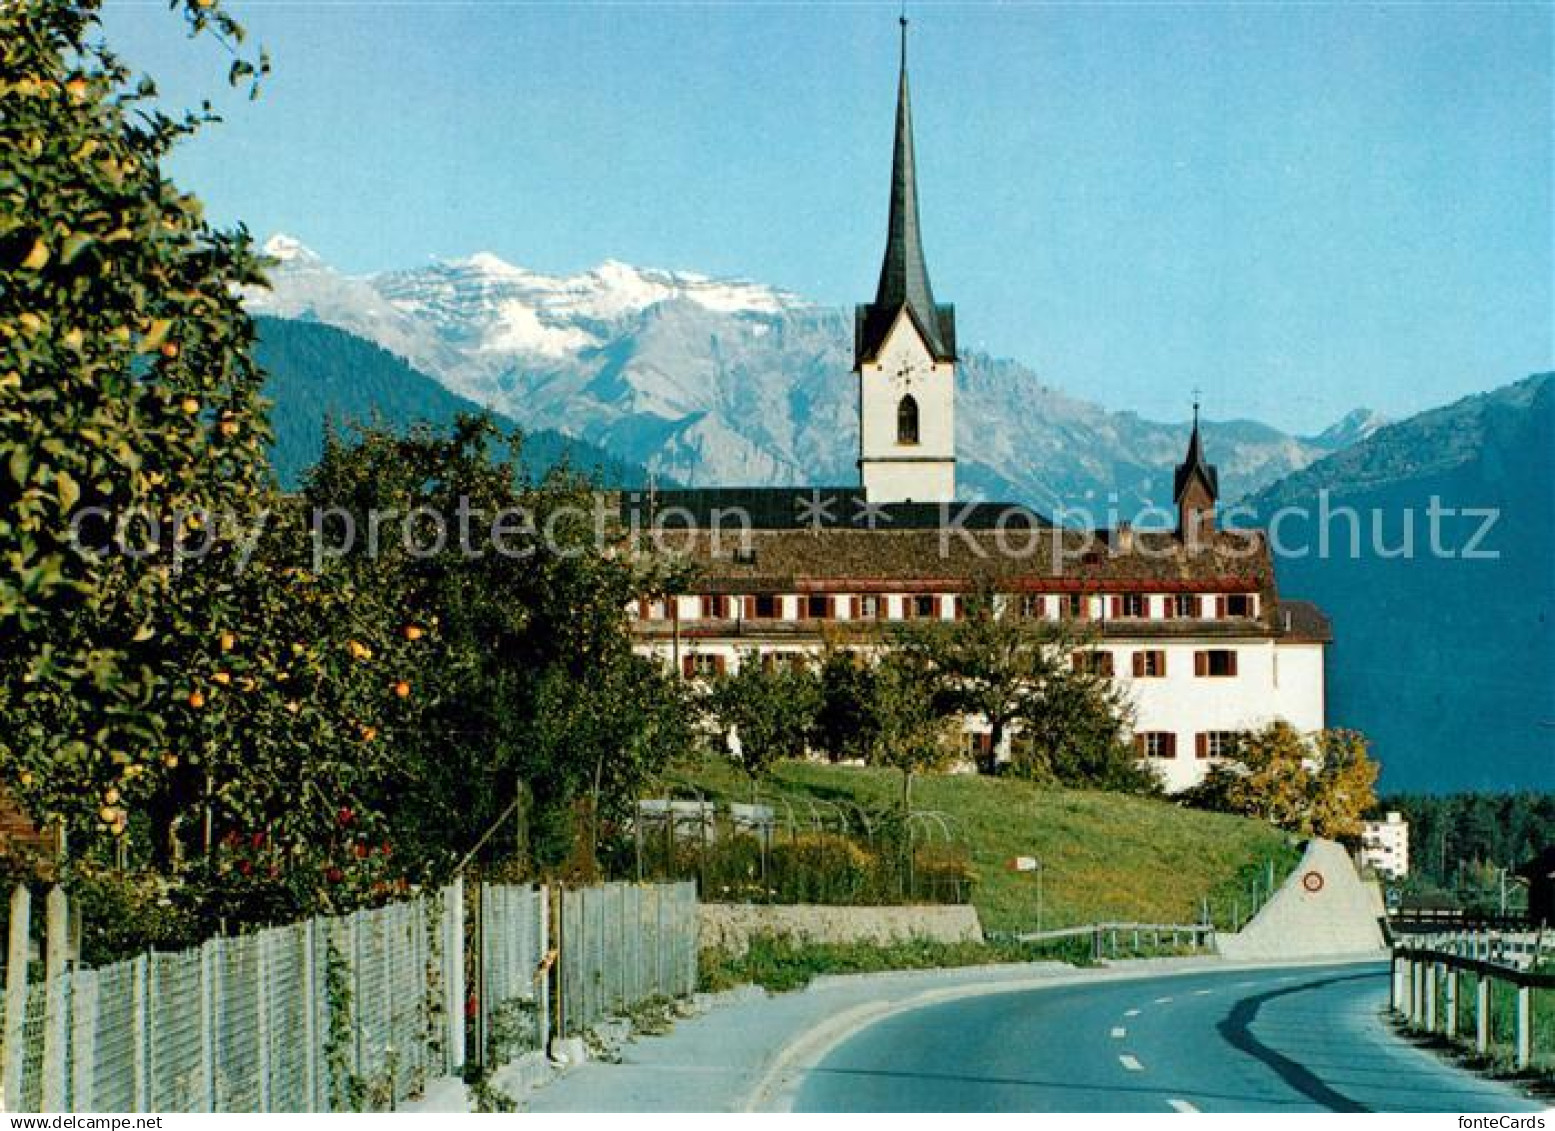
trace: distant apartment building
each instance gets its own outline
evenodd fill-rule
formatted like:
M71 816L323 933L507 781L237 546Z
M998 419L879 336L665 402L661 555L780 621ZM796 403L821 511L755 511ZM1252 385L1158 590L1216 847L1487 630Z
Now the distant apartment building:
M1384 819L1364 821L1362 829L1360 863L1377 873L1396 880L1407 876L1409 869L1409 824L1398 811L1389 811Z

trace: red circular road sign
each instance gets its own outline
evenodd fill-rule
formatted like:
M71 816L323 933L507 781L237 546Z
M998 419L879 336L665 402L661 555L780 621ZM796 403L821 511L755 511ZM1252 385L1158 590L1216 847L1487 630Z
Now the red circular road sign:
M1307 892L1314 894L1321 891L1325 883L1323 875L1316 871L1307 871L1302 878L1302 885Z

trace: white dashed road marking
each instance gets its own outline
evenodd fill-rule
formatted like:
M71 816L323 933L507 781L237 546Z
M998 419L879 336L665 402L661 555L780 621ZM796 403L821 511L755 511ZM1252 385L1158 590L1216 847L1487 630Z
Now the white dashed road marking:
M1141 1009L1131 1009L1126 1011L1124 1015L1126 1017L1135 1017L1141 1014Z
M1159 998L1155 999L1155 1004L1167 1004L1172 1002L1173 998L1169 996Z
M1200 1111L1195 1105L1187 1101L1180 1099L1172 1098L1167 1101L1169 1105L1174 1111L1182 1113L1196 1113Z
M1215 992L1211 989L1201 989L1194 991L1194 996L1208 996Z
M1110 1036L1114 1039L1121 1039L1125 1038L1127 1034L1127 1030L1122 1027L1113 1027L1110 1032Z
M1123 1067L1130 1071L1143 1071L1144 1067L1138 1059L1131 1055L1127 1054L1119 1055L1119 1060Z

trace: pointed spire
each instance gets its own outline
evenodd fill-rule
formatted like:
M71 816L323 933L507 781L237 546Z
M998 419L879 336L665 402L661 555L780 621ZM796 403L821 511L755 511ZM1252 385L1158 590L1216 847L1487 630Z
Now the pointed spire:
M1195 390L1193 404L1193 421L1187 453L1182 464L1178 465L1174 479L1174 500L1181 501L1184 492L1195 472L1201 478L1211 500L1218 498L1218 473L1216 468L1205 461L1200 431L1200 403L1197 389Z
M955 352L953 311L936 306L928 276L920 229L907 62L907 19L904 13L899 19L901 35L898 99L896 113L887 244L874 302L861 310L857 351L861 362L877 352L898 313L905 307L936 359L953 361Z

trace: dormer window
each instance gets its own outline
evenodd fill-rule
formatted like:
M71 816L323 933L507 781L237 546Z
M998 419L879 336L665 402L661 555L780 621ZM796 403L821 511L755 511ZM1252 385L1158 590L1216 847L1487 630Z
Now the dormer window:
M913 396L909 395L903 397L898 406L897 416L898 434L898 445L917 445L919 441L919 411L917 402Z

